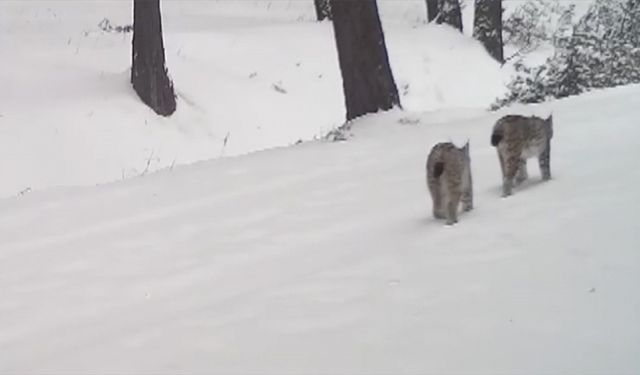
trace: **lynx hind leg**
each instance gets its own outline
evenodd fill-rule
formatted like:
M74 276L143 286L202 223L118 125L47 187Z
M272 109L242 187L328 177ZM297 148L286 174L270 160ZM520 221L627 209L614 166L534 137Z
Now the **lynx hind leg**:
M550 140L547 140L545 149L541 153L538 158L542 179L546 181L547 180L551 179L550 164Z
M527 167L527 160L523 158L520 158L518 165L518 171L517 171L515 183L518 185L522 183L528 178Z
M513 185L514 187L514 179L519 167L519 163L520 157L508 156L510 157L505 158L505 173L503 177L503 197L506 197L512 195Z
M468 183L465 189L462 194L461 200L463 205L463 210L468 212L469 211L473 209L473 195L472 178L470 172L468 175Z
M502 181L503 181L502 187L503 193L502 192L503 197L511 194L510 192L511 190L506 188L507 174L507 158L505 155L505 150L499 147L498 146L497 153L498 151L499 162L501 170Z
M453 192L449 194L447 202L447 218L446 225L452 225L458 222L457 211L461 198L461 192Z
M432 200L432 206L433 214L434 218L439 219L444 219L445 217L444 209L443 204L443 199L441 189L437 180L434 184L429 184L429 189L431 194Z
M502 175L504 178L505 172L505 159L500 150L499 148L497 152L498 154L499 162L501 170Z

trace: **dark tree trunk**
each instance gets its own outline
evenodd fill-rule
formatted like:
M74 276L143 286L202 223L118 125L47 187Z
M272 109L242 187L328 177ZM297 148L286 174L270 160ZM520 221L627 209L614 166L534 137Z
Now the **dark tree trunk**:
M160 7L159 0L134 0L134 26L132 48L132 58L131 81L134 89L144 103L150 107L158 114L165 116L171 115L176 109L175 96L172 83L168 77L165 61L162 33Z
M426 0L427 12L427 18L428 22L432 22L435 19L439 12L438 5L438 0Z
M333 16L333 24L342 79L347 113L347 121L362 115L388 109L400 104L397 88L390 68L386 46L375 0L332 0L331 4Z
M475 0L474 28L473 32L473 36L483 44L490 55L500 63L504 63L502 32L502 0Z
M320 21L327 19L332 20L332 16L330 0L314 0L314 3L316 12L317 20Z
M438 24L445 23L450 25L456 28L462 32L463 29L462 22L461 8L460 7L459 0L438 0L439 9L440 15L436 21Z

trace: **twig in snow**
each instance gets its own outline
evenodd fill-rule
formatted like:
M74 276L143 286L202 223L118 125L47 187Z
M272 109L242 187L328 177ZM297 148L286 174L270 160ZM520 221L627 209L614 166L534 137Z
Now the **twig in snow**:
M224 152L227 144L230 137L230 131L229 133L228 131L223 140L223 144L221 149L220 156L221 158L224 154Z
M281 82L279 82L275 84L272 84L272 88L276 91L283 94L287 94L287 91L281 86Z
M139 176L143 176L147 173L148 173L152 159L154 154L154 150L152 150L146 162L146 164L145 169L141 172Z
M31 187L26 187L26 188L22 190L17 194L20 196L22 196L32 191Z

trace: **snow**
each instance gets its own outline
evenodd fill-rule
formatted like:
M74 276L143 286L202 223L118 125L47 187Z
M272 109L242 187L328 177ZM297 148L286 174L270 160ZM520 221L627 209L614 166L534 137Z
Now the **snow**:
M0 201L0 372L63 373L633 373L640 365L640 296L634 289L640 280L639 193L637 104L640 86L603 91L539 106L516 108L517 112L546 114L553 109L555 129L552 150L552 181L541 184L536 166L530 165L531 180L507 199L500 198L500 178L496 155L488 140L493 121L500 115L479 111L420 113L395 111L366 117L355 123L348 142L318 141L291 147L199 163L97 187L51 189ZM449 138L459 142L470 137L476 208L452 228L430 217L431 206L424 181L424 161L432 144Z
M8 1L0 1L0 49L6 69L0 69L0 79L4 88L0 94L0 156L3 181L0 185L0 197L13 196L26 189L39 190L57 186L90 185L129 178L167 167L224 156L233 156L321 137L344 122L345 113L341 82L331 24L314 22L313 3L304 1L163 1L163 24L167 65L178 95L178 112L169 119L161 118L140 103L129 83L131 34L103 32L97 25L106 18L115 26L131 24L131 1ZM381 2L381 10L392 67L404 106L409 110L430 111L451 108L487 108L503 91L507 77L478 43L444 26L424 25L424 4L417 2L390 2Z
M101 33L95 25L107 16L115 26L130 22L130 2L0 1L0 47L3 58L0 99L0 212L0 373L207 373L350 373L633 374L640 368L640 280L640 200L637 144L640 86L620 87L533 106L516 106L493 114L483 110L501 89L505 75L478 44L444 26L422 25L412 12L420 2L380 3L393 70L406 108L367 116L355 121L344 142L317 140L289 146L298 139L311 139L341 124L344 113L330 23L311 23L313 9L303 1L192 2L163 0L168 66L180 95L178 112L170 119L157 118L141 105L128 86L129 35ZM542 183L535 160L529 160L529 180L509 198L500 198L501 181L496 152L488 140L495 119L506 113L549 115L554 117L550 181ZM475 208L451 228L433 218L423 169L432 144L449 139L460 144L470 139Z

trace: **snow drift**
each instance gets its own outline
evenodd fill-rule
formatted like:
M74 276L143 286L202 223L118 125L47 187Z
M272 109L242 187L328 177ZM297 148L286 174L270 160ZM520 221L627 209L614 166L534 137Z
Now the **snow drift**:
M55 189L0 201L0 372L59 373L493 373L634 373L640 365L640 294L635 290L640 281L639 170L637 87L625 87L518 110L543 115L553 109L555 130L551 159L553 180L541 184L536 167L530 164L531 179L510 198L500 199L500 174L495 151L489 144L490 129L499 113L488 115L479 111L438 112L423 115L399 111L366 117L355 124L348 142L317 142L191 165L97 187ZM452 228L430 218L430 202L424 180L424 161L432 143L449 139L460 142L470 137L476 208Z

